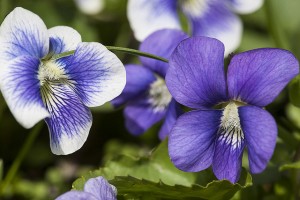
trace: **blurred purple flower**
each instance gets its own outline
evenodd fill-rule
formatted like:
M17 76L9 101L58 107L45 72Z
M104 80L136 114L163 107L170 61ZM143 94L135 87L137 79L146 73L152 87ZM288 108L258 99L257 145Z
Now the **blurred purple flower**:
M276 144L277 130L275 120L263 107L271 103L291 79L299 73L299 65L297 60L290 52L280 49L257 49L234 55L230 62L226 79L223 66L224 60L224 46L219 40L203 37L194 37L181 42L175 50L170 59L170 66L166 76L166 84L173 97L180 103L196 110L185 113L179 117L169 135L169 154L176 167L184 171L195 172L207 169L211 164L215 175L219 179L227 179L234 183L239 179L241 169L243 149L247 146L248 152L250 169L251 173L259 173L264 170L273 153ZM223 109L214 109L214 106L218 106Z
M178 117L181 113L179 106L172 98L165 84L164 78L168 67L168 63L143 57L140 58L142 65L136 65L130 64L125 66L126 70L127 82L122 94L112 101L114 106L118 107L126 103L126 107L124 111L125 121L126 128L134 135L139 135L143 133L153 125L164 118L165 120L159 133L159 137L161 140L165 138ZM154 54L168 59L179 42L188 37L188 36L179 30L165 29L156 32L152 34L141 44L140 49L142 51Z
M15 8L4 20L0 28L0 87L3 95L12 113L18 122L25 128L31 128L44 117L49 129L51 149L54 154L67 154L72 153L80 148L85 142L92 124L92 116L88 107L99 106L119 95L124 87L126 79L124 66L116 56L99 43L85 43L81 42L81 37L77 31L69 27L63 26L58 26L47 30L46 26L38 16L31 12L22 8ZM56 55L75 49L74 55L57 58Z
M92 178L87 181L84 186L84 191L76 191L74 190L67 192L56 198L56 200L117 200L117 189L112 185L107 182L107 180L102 177L98 177L96 178Z
M127 13L130 24L134 32L135 36L139 41L143 41L150 34L158 30L168 28L181 29L180 16L178 10L186 16L189 22L193 36L204 36L211 37L221 40L225 45L225 54L227 55L239 46L242 34L242 23L238 16L235 15L234 12L244 14L253 12L261 7L263 3L263 0L129 0L128 4Z

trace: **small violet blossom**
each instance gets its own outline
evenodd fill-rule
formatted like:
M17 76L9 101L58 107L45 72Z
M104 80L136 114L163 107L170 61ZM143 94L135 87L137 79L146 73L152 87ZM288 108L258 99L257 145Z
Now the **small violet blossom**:
M90 15L95 15L102 11L104 7L105 1L103 0L74 0L76 5L79 9L79 10L85 14Z
M92 178L87 181L84 186L84 191L76 191L74 190L67 192L56 198L56 200L117 200L117 189L112 185L107 182L107 180L102 177L98 177L96 178Z
M63 26L58 26L47 30L46 26L38 16L31 12L22 8L15 8L4 20L0 28L0 87L3 95L12 113L18 122L25 128L31 128L42 119L45 119L50 132L50 141L51 149L54 154L69 154L79 149L85 142L92 124L92 116L88 107L100 106L106 102L111 100L120 94L126 83L126 74L124 66L116 56L99 43L87 43L81 42L81 37L78 32L69 27ZM70 51L75 50L73 55L58 58L61 53Z
M186 16L190 26L192 36L205 36L215 38L223 42L225 46L225 54L227 55L238 47L240 43L242 34L242 23L238 16L235 13L245 14L253 12L260 8L263 4L263 0L129 0L128 2L127 13L130 24L137 40L142 41L150 34L158 30L168 28L181 29L180 18L179 12L182 12Z
M164 139L171 129L177 118L181 113L178 103L174 101L165 84L164 78L168 67L168 63L143 57L140 58L142 65L137 65L131 64L125 65L126 71L127 82L122 94L112 101L114 106L118 107L126 103L126 106L124 110L125 122L126 128L134 135L139 135L143 133L153 125L164 118L165 120L164 124L163 124L159 133L159 138ZM156 32L150 35L140 46L140 51L151 53L168 59L179 42L188 37L188 36L179 30L165 29Z
M260 173L265 169L273 153L276 144L277 130L275 119L263 107L271 103L286 85L294 77L299 73L299 65L297 60L290 52L280 49L269 48L252 50L234 55L229 64L226 78L224 71L224 46L219 40L203 37L194 37L181 42L175 50L170 59L170 66L166 76L166 84L171 94L178 102L195 110L185 113L179 117L169 135L169 155L176 167L184 171L195 172L203 170L212 165L213 172L218 179L226 179L234 183L238 181L241 169L243 150L247 147L248 153L250 173Z

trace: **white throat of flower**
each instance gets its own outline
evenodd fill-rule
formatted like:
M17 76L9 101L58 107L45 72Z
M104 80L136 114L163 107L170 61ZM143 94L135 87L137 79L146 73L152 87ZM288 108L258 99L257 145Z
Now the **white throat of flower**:
M179 5L183 12L187 15L188 15L192 17L199 17L203 16L208 7L208 0L179 0Z
M171 101L172 97L170 93L169 92L164 80L162 78L158 77L157 76L157 80L150 85L149 96L149 103L153 106L155 111L158 112L163 110L168 106Z
M49 61L44 61L40 64L38 72L38 78L40 82L41 87L42 86L47 82L60 82L61 80L65 80L67 77L64 71L60 65L54 61L52 60L47 60Z
M229 102L229 103L224 109L223 114L221 118L221 122L219 132L220 136L218 138L227 144L231 145L234 149L239 148L240 148L244 139L244 134L242 130L238 111L238 107L239 107L238 103L234 102Z

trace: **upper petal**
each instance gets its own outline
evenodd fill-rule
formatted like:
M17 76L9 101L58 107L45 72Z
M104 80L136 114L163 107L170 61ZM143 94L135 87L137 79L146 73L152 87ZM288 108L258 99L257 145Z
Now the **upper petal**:
M61 195L54 200L100 200L97 198L93 195L89 193L81 191L77 191L74 190L67 192Z
M44 23L39 16L29 11L19 7L14 9L11 13L7 15L0 27L0 62L6 62L19 56L32 56L38 58L42 58L48 53L49 47L49 39L47 29Z
M228 89L229 97L235 99L254 105L262 107L267 105L272 102L291 79L299 73L299 64L296 58L288 51L280 49L273 49L258 49L245 52L235 55L230 62L228 69Z
M166 77L166 83L171 94L179 103L193 108L210 107L218 103L226 100L226 86L223 63L224 47L222 43L215 39L203 37L194 37L185 40L180 43L173 53L169 62L170 64Z
M0 81L0 85L3 96L6 101L9 108L16 119L22 126L26 128L30 128L36 124L37 122L46 117L50 115L49 114L44 106L40 92L40 83L37 77L38 68L40 64L39 59L33 57L27 56L23 56L15 59L8 63L8 65L1 66Z
M240 117L241 121L241 125L244 132L246 143L248 150L248 155L250 171L253 173L260 173L266 168L267 164L271 158L275 148L277 135L277 128L276 123L273 117L266 111L260 108L253 106L243 106L245 107L240 107L239 112Z
M152 33L158 30L168 28L181 29L179 19L177 13L177 1L173 0L163 0L165 1L157 0L129 0L128 2L127 13L128 19L131 27L137 40L142 41L148 36Z
M153 33L144 40L141 44L139 50L145 52L150 53L164 58L169 59L172 53L179 43L180 42L188 37L188 35L183 32L179 30L171 29L162 29L164 30L160 30ZM164 77L168 68L168 63L163 62L155 59L152 59L144 57L140 57L140 59L143 65Z
M84 191L92 194L97 197L98 200L117 200L116 195L117 197L117 190L113 185L109 184L107 180L102 177L98 177L96 178L92 178L88 180L85 184L84 189Z
M74 55L67 57L61 59L57 61L60 65L64 66L68 78L74 82L75 87L74 89L77 94L85 105L91 107L95 106L99 106L111 100L119 95L122 91L125 86L126 80L126 74L125 69L121 61L117 57L116 55L111 52L104 46L99 43L90 42L92 43L80 43L77 48Z
M188 12L187 15L192 25L192 32L193 36L205 36L215 38L221 41L225 46L225 55L227 55L236 49L239 45L241 40L242 32L242 24L239 18L234 14L230 10L228 6L225 1L216 0L218 1L207 1L205 10L199 15L192 15Z
M171 160L176 167L184 171L195 172L203 170L207 168L211 165L213 157L214 151L214 145L217 132L220 124L220 119L223 112L216 110L198 110L196 111L192 111L184 114L179 117L169 135L169 141L168 145L169 153Z
M257 10L263 6L264 0L229 0L234 11L241 14L248 14L253 12Z
M81 100L68 85L59 85L55 84L53 85L47 84L42 87L43 98L45 102L47 108L51 116L45 119L48 126L50 134L50 141L51 149L54 154L60 155L64 155L72 153L80 149L85 142L89 133L92 123L92 116L90 111L81 101Z
M146 68L142 66L130 64L129 65L125 65L126 73L126 84L124 89L120 95L114 99L112 100L112 104L116 107L118 107L127 102L146 92L149 88L150 84L156 80L156 79L153 72Z
M48 30L50 41L50 52L53 52L54 54L58 54L69 51L75 50L80 42L81 42L81 35L74 29L70 27L64 26L58 26L51 28Z
M104 7L105 0L75 0L76 5L77 5L81 12L82 12L89 15L94 15L100 12Z

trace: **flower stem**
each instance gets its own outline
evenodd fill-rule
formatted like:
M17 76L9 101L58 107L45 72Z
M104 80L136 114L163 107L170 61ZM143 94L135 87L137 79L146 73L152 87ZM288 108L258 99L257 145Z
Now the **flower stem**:
M8 172L5 178L1 184L0 187L0 196L2 196L5 192L6 188L10 185L11 182L14 178L22 162L26 156L31 147L38 135L41 129L43 124L41 123L39 123L33 128L29 134L29 135L19 152L16 159L15 159Z

